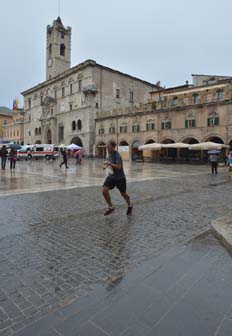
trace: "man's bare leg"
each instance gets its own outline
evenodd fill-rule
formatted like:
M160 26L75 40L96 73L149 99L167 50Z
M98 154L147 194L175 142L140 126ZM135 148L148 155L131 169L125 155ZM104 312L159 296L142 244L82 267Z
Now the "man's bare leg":
M128 206L129 207L131 207L132 206L129 195L125 192L126 193L121 193L122 197L125 199Z
M103 187L102 192L103 195L105 200L107 203L109 207L109 208L113 208L113 206L110 195L109 190L109 188L105 187Z

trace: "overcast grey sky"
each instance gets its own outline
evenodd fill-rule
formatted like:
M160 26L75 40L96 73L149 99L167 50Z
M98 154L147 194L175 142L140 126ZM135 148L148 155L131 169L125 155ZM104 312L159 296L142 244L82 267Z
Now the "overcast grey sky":
M231 15L232 11L232 0L116 0L61 0L61 17L64 24L72 27L72 66L77 64L87 59L93 59L102 64L155 83L160 80L162 85L170 86L182 84L190 77L191 73L199 73L231 75L232 35ZM0 29L1 33L0 54L0 105L11 107L13 98L17 96L23 101L19 93L45 80L45 62L46 28L47 24L51 24L58 15L58 0L0 0Z

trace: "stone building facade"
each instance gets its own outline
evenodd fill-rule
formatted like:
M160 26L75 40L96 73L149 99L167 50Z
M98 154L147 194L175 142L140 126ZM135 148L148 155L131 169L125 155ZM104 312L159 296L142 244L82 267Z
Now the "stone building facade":
M3 143L7 141L4 137L4 129L5 125L6 125L12 122L12 118L13 112L12 110L6 107L2 106L0 106L0 143Z
M157 86L121 72L99 64L92 60L88 60L76 66L70 68L71 60L71 27L65 28L60 18L54 21L52 26L47 26L47 60L46 81L22 93L24 97L25 120L24 125L24 134L25 144L43 143L68 144L72 142L84 146L85 152L88 156L94 154L95 144L95 118L98 113L103 116L110 111L131 107L136 108L140 103L148 100L150 95L150 91L154 91Z
M24 143L24 113L23 109L19 109L17 110L13 110L11 114L11 118L3 125L3 141L6 142L12 142L21 145L25 144Z
M232 77L197 75L193 75L193 85L186 84L182 86L158 90L151 92L149 101L140 108L133 108L117 111L113 114L109 111L106 116L97 115L96 126L96 149L97 155L101 156L105 155L103 148L107 141L112 138L116 140L125 158L129 159L135 155L139 155L138 146L144 144L155 142L162 143L182 142L191 144L206 141L212 141L232 145ZM161 156L178 156L181 160L181 156L186 156L186 151L169 150L161 152ZM153 158L157 158L157 152L147 151L143 153L145 157ZM198 156L201 154L193 152L187 155Z

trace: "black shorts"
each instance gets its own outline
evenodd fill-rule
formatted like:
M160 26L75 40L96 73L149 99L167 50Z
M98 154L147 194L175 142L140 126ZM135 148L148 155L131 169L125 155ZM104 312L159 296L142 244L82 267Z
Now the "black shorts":
M113 176L109 175L106 179L103 186L106 187L111 190L117 187L117 188L121 193L125 193L126 191L126 178L124 177L120 178L116 178L112 175Z

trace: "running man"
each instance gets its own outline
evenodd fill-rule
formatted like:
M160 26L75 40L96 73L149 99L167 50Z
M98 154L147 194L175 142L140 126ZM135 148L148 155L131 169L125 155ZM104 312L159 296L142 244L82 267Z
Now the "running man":
M122 159L120 154L116 150L116 144L112 139L107 143L108 155L108 160L104 162L103 169L109 168L109 174L104 183L102 191L104 197L108 205L108 208L104 214L106 216L112 213L115 209L112 203L109 191L116 187L117 187L128 206L127 215L131 215L133 207L129 196L126 191L126 178L124 173Z

